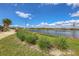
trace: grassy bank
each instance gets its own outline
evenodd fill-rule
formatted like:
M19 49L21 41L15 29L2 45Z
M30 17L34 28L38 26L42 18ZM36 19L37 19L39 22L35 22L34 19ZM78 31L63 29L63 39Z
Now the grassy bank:
M33 46L32 44L28 44L27 42L24 41L22 41L18 39L15 33L14 35L9 36L1 40L0 40L0 55L3 55L3 56L44 56L44 55L51 55L44 51L40 51L39 48L37 46L38 43L35 44ZM79 40L78 39L66 38L66 37L62 37L62 36L48 36L48 35L43 35L44 34L34 33L34 32L31 32L31 34L36 34L37 35L38 39L41 39L41 40L44 39L45 36L45 39L48 39L51 43L54 44L54 41L59 42L62 38L66 40L69 47L68 47L69 50L72 50L71 52L74 53L72 55L79 55ZM69 55L69 54L65 54L65 55ZM52 46L53 49L55 48ZM57 41L56 40L57 40ZM45 43L45 42L44 42ZM54 52L54 51L53 51Z
M59 42L63 37L64 41L65 39L69 47L68 46L69 51L70 49L71 51L73 54L71 55L79 55L79 40L74 38L69 38L61 36L57 36L53 35L54 36L45 35L37 33L36 34L40 40L41 39L44 37L49 40L53 45L55 40L57 42ZM61 41L60 45L62 43ZM34 33L33 31L32 33ZM67 53L66 55L68 55ZM63 45L64 45L64 44L63 43Z
M30 45L26 44L25 43L20 41L16 36L16 34L9 36L1 40L0 41L0 56L37 56L46 55L32 48L31 47Z
M67 48L71 50L72 50L72 54L74 52L73 56L74 55L75 56L79 56L79 39L71 38L69 38L61 36L54 36L44 35L53 43L54 40L58 40L59 37L61 40L62 37L66 40L69 47ZM41 34L40 36L42 36Z

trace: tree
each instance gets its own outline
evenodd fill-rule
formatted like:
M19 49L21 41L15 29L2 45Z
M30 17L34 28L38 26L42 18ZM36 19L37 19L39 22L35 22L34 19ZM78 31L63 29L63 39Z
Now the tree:
M3 26L4 26L3 30L6 31L9 29L9 26L12 22L10 19L6 18L4 19L3 20Z
M0 31L3 31L3 26L0 25Z

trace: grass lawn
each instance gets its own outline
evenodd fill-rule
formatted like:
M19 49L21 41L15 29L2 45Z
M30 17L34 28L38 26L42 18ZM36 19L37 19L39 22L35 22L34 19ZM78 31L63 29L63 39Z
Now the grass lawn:
M75 56L79 56L79 39L69 39L66 41L68 41L70 49L73 49L75 53L74 54Z
M49 54L44 53L32 48L29 47L31 46L27 44L23 42L22 42L17 38L15 34L13 35L12 35L2 39L1 41L0 39L0 57L1 55L4 56L45 56ZM64 38L67 40L69 47L69 49L72 49L74 51L74 55L77 55L75 56L79 55L79 40L78 39ZM55 40L59 38L55 36L41 35L43 34L37 34L37 35L40 39L45 36L47 38L53 43L54 39ZM60 36L60 38L61 38L61 37Z
M24 43L22 42L17 38L15 34L13 35L12 35L1 40L0 41L0 56L39 56L46 55L42 53L29 47L30 46L26 44L22 44Z

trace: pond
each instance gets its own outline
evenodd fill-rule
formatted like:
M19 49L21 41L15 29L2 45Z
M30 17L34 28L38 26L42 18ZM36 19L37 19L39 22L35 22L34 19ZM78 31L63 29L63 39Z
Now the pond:
M79 38L79 30L31 30L32 32L36 32L44 34L55 35L60 35L73 38Z

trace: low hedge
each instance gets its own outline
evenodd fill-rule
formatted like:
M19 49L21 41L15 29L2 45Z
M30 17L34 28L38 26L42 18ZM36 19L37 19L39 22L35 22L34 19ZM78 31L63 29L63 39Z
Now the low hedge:
M39 39L37 43L40 48L43 49L50 49L52 45L51 44L49 40L47 38L43 37L40 39Z
M53 46L55 48L65 50L68 48L68 44L66 40L66 38L60 37L56 38L56 40L51 41L54 43L50 43L52 42L48 40L51 40L46 37L45 38L45 34L43 37L43 35L39 37L37 36L40 36L36 34L36 33L28 31L29 30L23 29L19 29L17 32L17 36L21 41L25 41L32 44L36 44L36 42L38 46L42 49L49 49ZM49 37L49 36L48 35L48 37ZM52 37L51 38L52 40ZM54 36L54 38L55 38L55 37Z
M32 44L35 44L38 39L38 37L36 36L37 35L30 32L25 30L26 29L22 30L24 29L19 29L17 32L17 36L21 41L25 41Z

